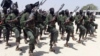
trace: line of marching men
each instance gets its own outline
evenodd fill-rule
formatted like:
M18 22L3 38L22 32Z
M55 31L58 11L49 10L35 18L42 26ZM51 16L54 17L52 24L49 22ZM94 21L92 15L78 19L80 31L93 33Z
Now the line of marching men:
M45 35L46 33L46 31L50 33L50 51L55 52L56 50L52 48L55 46L56 46L57 40L59 33L60 31L62 41L64 39L64 35L65 31L67 35L66 38L66 43L63 45L66 47L70 46L68 44L68 43L71 37L73 40L77 40L74 36L74 22L77 28L76 29L76 33L77 33L79 29L79 36L78 43L81 43L81 40L85 40L87 36L87 34L90 34L91 36L95 36L94 33L96 30L98 26L94 21L95 21L95 17L92 12L87 11L87 13L84 13L83 10L80 10L80 11L76 13L77 14L73 16L73 12L69 12L69 10L63 10L59 12L55 13L55 12L54 8L50 8L48 14L47 12L40 9L38 9L39 3L39 2L34 3L36 4L30 4L26 5L24 11L23 11L19 13L18 6L17 8L16 3L13 3L13 4L10 9L10 10L7 11L7 7L3 7L3 14L0 13L0 37L1 39L1 35L3 32L3 36L5 43L6 41L6 46L12 46L9 43L10 34L11 36L13 31L14 32L16 39L16 51L20 51L23 49L20 49L19 44L20 44L21 36L22 31L23 31L25 43L27 44L28 42L27 38L29 38L29 55L32 56L33 54L34 48L35 50L35 45L38 44L39 39L38 36L40 36L40 40L43 40L42 33L43 35L43 31ZM59 27L59 32L56 28L55 22L56 23L58 23ZM61 8L59 9L61 10Z

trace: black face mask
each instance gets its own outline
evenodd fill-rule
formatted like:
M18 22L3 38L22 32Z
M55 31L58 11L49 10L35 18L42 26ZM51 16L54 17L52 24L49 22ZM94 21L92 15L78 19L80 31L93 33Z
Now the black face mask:
M17 16L18 16L19 12L17 9L13 9L13 13Z
M33 7L29 4L25 6L25 12L31 13L32 8Z
M54 8L50 8L50 14L54 15Z
M66 10L65 11L66 16L69 16L69 10L68 9Z
M69 12L65 12L66 15L69 16Z
M6 14L7 14L7 8L5 6L3 9L3 13Z
M76 15L79 15L79 12L77 12Z
M88 17L90 14L90 12L87 12Z
M84 14L83 13L83 10L80 10L80 15Z
M68 19L72 22L74 21L74 17L72 16Z
M61 13L64 17L65 13L64 10L63 9Z

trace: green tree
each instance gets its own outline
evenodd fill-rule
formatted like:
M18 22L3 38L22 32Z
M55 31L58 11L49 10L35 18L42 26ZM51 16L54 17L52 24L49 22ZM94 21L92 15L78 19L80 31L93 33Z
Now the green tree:
M80 9L83 10L88 10L86 9L91 10L98 10L98 7L96 5L92 4L89 4L84 6Z

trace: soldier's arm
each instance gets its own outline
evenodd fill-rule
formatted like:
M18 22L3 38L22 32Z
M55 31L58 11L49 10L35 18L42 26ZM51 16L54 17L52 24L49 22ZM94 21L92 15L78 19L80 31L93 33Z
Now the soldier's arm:
M26 23L27 23L34 19L34 13L31 13L26 21Z
M9 14L5 20L6 23L10 23L11 21L10 20L11 16Z
M47 25L49 21L48 20L48 15L46 16L45 25Z

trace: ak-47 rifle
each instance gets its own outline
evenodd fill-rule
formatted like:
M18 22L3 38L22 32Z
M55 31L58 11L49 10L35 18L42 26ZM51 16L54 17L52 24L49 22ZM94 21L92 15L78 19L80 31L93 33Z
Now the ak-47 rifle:
M90 11L90 5L86 10L86 14L88 11L89 9ZM80 19L81 20L85 19L83 17L83 14ZM89 20L90 22L90 17ZM84 16L85 16L85 15L84 14Z
M85 14L82 14L80 19L79 22L79 23L83 22L81 23L84 24L84 18L85 20L84 16L85 18ZM90 5L86 10L86 14L88 11L89 9L90 11ZM92 18L89 18L89 22L90 20Z
M44 0L42 0L39 5L43 5L47 0L42 1Z
M14 22L18 21L18 18L22 16L20 15L23 15L24 11L23 11L20 13L19 14L15 19L11 20L10 21L10 22Z
M91 7L89 6L86 11L87 13L88 11L90 15L90 11L89 11ZM89 17L89 21L91 21L91 17Z
M20 16L23 15L24 11L18 15L15 19L11 20L11 22L13 22L17 21ZM46 1L47 0L44 1L42 0L38 7L39 7L45 3ZM35 4L36 4L36 3L35 2ZM17 5L17 7L18 7L18 6Z
M62 8L63 8L65 4L62 4L61 6L55 14L55 15L51 21L52 22L53 20L54 22L60 10L62 10Z
M37 7L36 9L35 7L36 11L40 8L39 7L43 5L47 0L42 1L44 0L42 0ZM32 20L34 19L29 16L29 19L25 22L27 23L31 21ZM30 14L33 15L35 13ZM34 9L35 8L31 9L34 10Z
M79 8L79 6L77 6L75 10L72 12L76 12Z
M73 15L79 8L79 6L77 6L73 12ZM66 22L69 22L69 18L70 18L69 16L66 20Z

